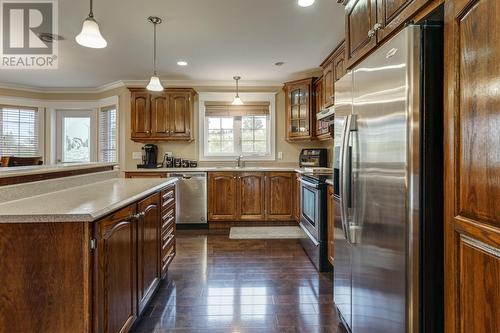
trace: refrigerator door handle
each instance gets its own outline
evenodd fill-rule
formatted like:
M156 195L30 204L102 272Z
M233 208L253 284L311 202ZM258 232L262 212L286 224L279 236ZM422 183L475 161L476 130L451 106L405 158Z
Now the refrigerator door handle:
M348 221L347 210L347 201L349 197L347 191L347 161L347 155L350 132L351 122L351 115L348 115L346 119L345 125L342 137L342 142L340 150L340 172L339 176L340 180L340 212L342 224L342 228L346 239L349 243Z

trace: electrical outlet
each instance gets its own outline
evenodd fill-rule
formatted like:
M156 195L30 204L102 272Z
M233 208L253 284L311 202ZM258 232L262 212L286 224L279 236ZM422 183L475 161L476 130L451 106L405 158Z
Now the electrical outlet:
M278 160L282 160L283 158L283 152L278 152Z
M141 160L142 158L142 152L132 152L132 159L135 160Z

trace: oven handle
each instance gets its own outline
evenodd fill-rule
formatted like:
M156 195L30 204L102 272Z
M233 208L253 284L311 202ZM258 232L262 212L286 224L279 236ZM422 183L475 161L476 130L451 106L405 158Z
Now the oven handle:
M317 245L318 247L319 243L314 237L307 229L302 223L299 223L299 225L301 228L311 240L316 247Z
M299 181L303 184L310 187L317 189L319 188L319 185L317 184L312 183L304 180L301 178L299 178Z

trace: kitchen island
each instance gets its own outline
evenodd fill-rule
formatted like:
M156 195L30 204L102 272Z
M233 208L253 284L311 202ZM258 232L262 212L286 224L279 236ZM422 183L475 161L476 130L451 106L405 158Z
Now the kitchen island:
M116 172L108 172L110 178L85 175L65 178L64 181L82 184L68 188L61 187L60 179L4 187L5 191L12 191L12 198L0 197L0 314L0 332L127 332L142 313L168 269L175 255L175 178L157 179L132 179L114 178ZM20 197L19 192L25 193L24 197Z

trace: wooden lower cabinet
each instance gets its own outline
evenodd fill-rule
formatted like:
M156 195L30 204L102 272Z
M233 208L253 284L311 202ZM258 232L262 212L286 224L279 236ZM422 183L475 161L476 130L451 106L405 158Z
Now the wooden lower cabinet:
M208 172L208 213L209 221L294 221L294 196L290 194L294 191L295 172Z
M138 228L137 232L138 240L137 249L138 273L137 279L138 291L138 312L141 313L154 292L161 278L160 267L160 229L161 225L160 220L160 194L158 193L140 201L137 205L139 217L137 221Z
M334 237L334 199L333 185L328 185L327 190L327 256L329 261L333 266L334 252L334 243L333 245Z
M238 182L238 216L240 220L265 220L265 173L261 172L243 172L238 174L237 178Z
M96 227L95 234L97 245L95 253L94 318L94 331L109 333L127 332L137 318L137 294L136 290L137 268L137 228L136 205L131 205L98 222Z
M291 195L293 187L294 177L295 173L289 172L268 172L266 177L266 214L267 220L282 220L289 221L293 220L293 196Z
M238 219L237 206L237 175L233 172L210 172L208 178L208 219L215 221L234 221Z

